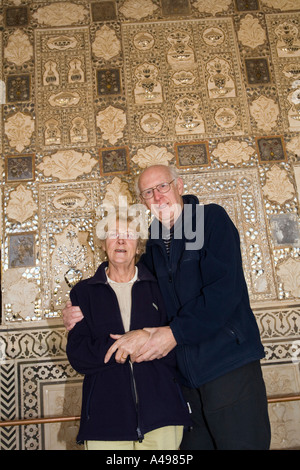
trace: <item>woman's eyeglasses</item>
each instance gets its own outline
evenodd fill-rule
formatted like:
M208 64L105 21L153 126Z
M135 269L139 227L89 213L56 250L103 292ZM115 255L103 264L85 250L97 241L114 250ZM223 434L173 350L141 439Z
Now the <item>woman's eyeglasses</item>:
M111 230L113 231L108 231L106 234L106 238L111 239L125 239L134 240L139 238L137 233L131 232L132 231L123 232L119 232L116 230Z

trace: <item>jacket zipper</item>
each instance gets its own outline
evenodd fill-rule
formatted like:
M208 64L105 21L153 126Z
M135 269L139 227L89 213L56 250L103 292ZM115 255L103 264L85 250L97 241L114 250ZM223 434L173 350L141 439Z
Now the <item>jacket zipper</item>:
M142 442L144 437L142 431L141 431L139 415L139 403L137 391L135 378L134 377L133 366L131 362L129 361L130 368L131 372L131 385L133 397L136 409L137 419L137 426L136 430L139 442Z
M133 365L129 359L129 363L131 374L131 386L133 398L135 404L137 420L137 426L136 430L139 442L143 442L144 436L141 430L140 424L139 409L139 401L136 384L135 378L134 376ZM133 294L135 283L132 285L131 294L131 305L133 305ZM132 321L132 306L131 308L130 326L129 328L131 331ZM138 278L136 282L138 282L140 278Z
M89 411L90 413L90 403L94 388L96 380L96 375L95 377L94 375L93 380L88 397L86 405L86 419L89 420L90 418Z
M171 289L172 289L173 296L175 304L179 307L180 306L176 293L174 286L174 281L170 262L172 251L172 243L171 243L169 256L169 258L166 252L167 257L167 261L169 281L172 285ZM189 379L190 383L194 384L194 382L192 379L188 364L186 348L183 344L183 348L185 368L187 372Z

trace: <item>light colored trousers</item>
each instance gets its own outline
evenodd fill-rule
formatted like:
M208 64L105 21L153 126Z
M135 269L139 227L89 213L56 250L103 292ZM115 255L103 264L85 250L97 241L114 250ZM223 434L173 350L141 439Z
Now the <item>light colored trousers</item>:
M183 426L165 426L146 433L142 442L134 441L85 441L85 450L176 450L179 448L183 435Z

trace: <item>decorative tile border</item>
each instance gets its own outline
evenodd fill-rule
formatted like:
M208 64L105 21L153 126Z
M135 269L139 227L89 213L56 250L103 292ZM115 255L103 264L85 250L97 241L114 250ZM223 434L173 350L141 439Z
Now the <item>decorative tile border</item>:
M73 370L66 358L65 352L67 337L67 332L61 324L43 326L0 329L0 379L1 383L0 398L0 419L28 419L37 417L78 415L80 411L82 377ZM274 301L273 305L253 307L267 356L263 361L263 371L269 396L298 393L300 384L300 375L298 365L295 361L300 359L295 356L295 345L297 341L300 324L300 304L286 303L279 304ZM49 449L66 449L73 450L77 449L75 442L78 424L61 424L55 425L32 425L8 428L0 428L0 450L24 449L28 450ZM285 430L286 440L282 443L278 429L278 404L270 405L270 412L272 427L274 429L273 448L293 447L296 441L289 431L296 426L295 421L287 420L286 414L292 408L296 414L300 411L296 403L284 404L285 413L281 424Z

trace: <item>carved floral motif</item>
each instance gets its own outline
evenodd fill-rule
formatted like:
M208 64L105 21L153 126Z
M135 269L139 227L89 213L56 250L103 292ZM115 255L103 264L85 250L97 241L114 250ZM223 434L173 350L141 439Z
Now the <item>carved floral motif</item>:
M44 157L43 161L37 167L44 172L45 176L51 176L59 178L61 180L70 180L75 179L85 173L89 173L97 162L97 161L94 157L93 159L89 153L81 153L74 150L68 150L64 151L60 151L50 156Z
M112 181L107 187L106 193L103 202L103 206L115 206L115 207L119 206L119 202L124 203L123 205L129 205L133 202L131 194L128 188L128 184L116 176Z
M108 141L112 144L116 144L117 140L123 137L124 128L126 124L126 116L124 111L118 108L112 106L108 106L104 111L100 111L97 115L96 120L97 125L103 133L102 138Z
M35 213L38 208L37 204L33 201L32 192L28 189L26 189L23 185L19 185L11 194L7 207L7 214L9 218L21 223L30 218Z
M258 99L254 100L250 106L250 112L257 124L257 126L267 132L271 131L277 124L277 118L279 115L279 108L277 104L272 99L265 96L260 96Z
M244 46L247 46L253 49L260 45L264 44L266 39L266 35L257 18L254 18L251 14L247 14L245 18L241 20L240 26L240 30L238 32L238 38Z
M281 11L294 10L299 10L300 8L300 0L261 0L263 4L264 4L271 8L278 9L283 10Z
M30 144L30 140L32 135L34 131L34 122L31 116L18 112L7 119L4 128L9 141L11 147L16 148L17 151L20 152L27 146Z
M289 180L286 171L282 169L277 165L274 165L271 170L267 174L267 181L264 187L263 186L263 191L268 198L273 201L283 204L294 196L294 188L292 184Z
M39 8L36 13L33 14L33 17L37 20L39 24L43 24L49 26L62 26L74 24L78 22L83 21L88 12L83 5L81 5L69 2L58 2Z
M152 15L154 11L158 8L151 0L126 0L123 4L119 10L126 18L133 18L139 20L147 16Z
M4 50L4 58L18 66L22 66L26 62L32 59L33 55L33 48L31 44L27 35L23 31L18 29L10 36L6 47Z
M142 168L145 168L152 165L161 164L168 165L169 161L174 157L165 147L158 147L155 145L151 145L143 149L138 149L136 156L131 159Z
M106 60L110 60L114 56L118 55L121 49L121 45L119 39L118 39L114 30L105 25L101 29L96 32L95 39L92 45L92 50L95 56Z
M300 156L300 136L295 136L297 137L293 137L290 142L286 144L286 146L287 150L291 152L292 154Z
M252 147L248 146L246 142L241 142L231 139L223 143L219 143L216 149L211 153L222 162L226 162L231 163L235 165L240 163L244 161L248 161L255 151Z
M278 274L280 278L284 285L285 290L290 292L295 297L300 297L300 262L295 259L290 258L282 263L278 268Z
M212 15L216 15L216 13L228 10L229 7L231 3L231 0L221 0L210 2L206 0L197 0L194 4L193 2L193 7L197 8L200 12L211 13Z
M38 286L34 283L22 277L23 269L16 268L18 269L9 270L4 273L4 285L5 287L3 291L4 295L4 303L10 304L14 315L19 315L23 319L32 318L35 313L35 302L39 292Z
M89 232L81 231L77 227L70 223L60 234L55 234L54 237L56 246L51 257L51 263L54 274L52 280L52 290L57 294L57 303L59 304L63 298L66 298L68 288L72 287L80 280L90 276L93 271L93 256L91 248L88 242Z

